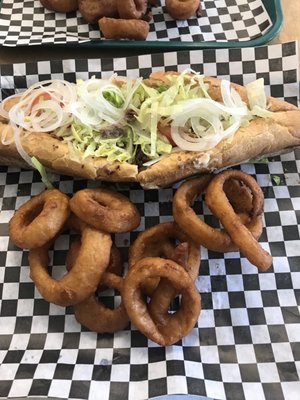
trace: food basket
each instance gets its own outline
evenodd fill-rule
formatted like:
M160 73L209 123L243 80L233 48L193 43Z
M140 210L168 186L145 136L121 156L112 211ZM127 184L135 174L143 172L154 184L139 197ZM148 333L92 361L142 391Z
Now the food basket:
M146 41L130 40L110 40L102 39L98 27L86 23L79 12L75 12L67 14L54 13L41 7L39 0L2 0L0 8L0 45L12 47L17 46L50 45L63 45L96 48L115 48L119 47L132 49L141 48L151 50L161 49L168 50L234 47L245 47L261 45L271 40L280 30L282 23L282 13L280 0L202 0L202 16L198 18L194 17L186 21L175 21L168 15L164 6L166 0L161 0L161 5L152 8L153 19L150 25L150 31Z

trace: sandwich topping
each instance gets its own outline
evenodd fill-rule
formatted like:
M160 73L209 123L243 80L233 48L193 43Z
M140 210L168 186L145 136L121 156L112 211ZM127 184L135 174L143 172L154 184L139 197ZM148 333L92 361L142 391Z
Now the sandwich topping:
M189 69L179 73L162 73L161 78L144 80L125 78L114 75L107 79L100 79L93 77L85 81L80 80L75 84L62 80L50 80L37 83L21 94L19 100L10 110L7 115L14 132L14 141L22 157L31 165L31 160L22 147L20 138L21 132L48 132L68 144L71 157L83 159L87 157L103 157L110 161L116 161L148 166L173 152L182 150L189 151L206 152L218 145L222 140L231 138L239 128L245 126L254 118L272 116L272 112L267 110L267 102L262 78L246 86L248 100L247 104L227 80L221 80L221 93L222 101L217 101L211 98L204 76Z

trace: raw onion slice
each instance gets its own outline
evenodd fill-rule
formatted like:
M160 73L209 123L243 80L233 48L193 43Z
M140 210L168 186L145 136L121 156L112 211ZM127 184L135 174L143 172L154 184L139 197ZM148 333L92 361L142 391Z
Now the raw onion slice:
M27 130L33 132L50 132L59 127L72 122L72 116L69 110L70 104L76 100L76 90L75 85L63 80L49 80L34 84L22 94L18 103L13 106L9 112L9 119L15 124L22 127Z

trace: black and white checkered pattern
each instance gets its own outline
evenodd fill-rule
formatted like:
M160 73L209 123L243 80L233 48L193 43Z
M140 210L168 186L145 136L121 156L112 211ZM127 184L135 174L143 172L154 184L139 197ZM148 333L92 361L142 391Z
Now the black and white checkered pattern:
M262 1L263 0L201 0L202 10L202 16L183 21L175 21L168 14L165 5L165 0L161 0L160 6L152 7L153 18L150 24L150 30L145 46L148 41L208 42L213 41L221 42L250 40L262 36L271 26L271 21ZM48 44L77 43L103 39L97 26L86 24L79 11L66 14L52 12L43 8L39 0L2 0L2 6L0 6L0 45L10 46Z
M132 326L116 334L97 335L81 327L74 319L72 307L64 308L49 304L43 300L28 275L28 253L15 247L8 239L8 223L15 210L25 201L43 189L38 173L10 167L0 167L0 376L0 397L44 396L73 399L85 399L136 400L174 393L201 395L217 399L234 399L293 400L299 398L300 334L300 232L299 227L300 205L300 149L270 160L269 164L246 164L240 167L256 178L265 194L264 232L260 240L263 247L271 251L274 260L273 267L265 273L260 273L239 253L219 254L202 249L201 271L196 283L202 296L202 311L197 324L190 334L175 345L164 348L149 341ZM21 90L37 80L52 77L73 80L79 77L84 78L94 74L127 73L132 76L145 75L156 69L184 69L188 67L243 83L261 76L265 78L268 92L297 104L299 98L297 68L296 43L291 43L251 49L195 51L141 56L111 60L72 60L0 66L1 93L4 98L16 88ZM133 233L114 236L116 243L126 258L128 246L143 228L171 219L171 201L178 184L162 190L143 191L138 185L118 184L113 186L126 195L136 204L142 216L141 226ZM49 175L56 187L69 195L86 186L93 187L99 183L64 176ZM50 257L53 276L60 276L70 237L64 234L56 243ZM195 205L198 214L208 221L213 221L210 213L200 200Z

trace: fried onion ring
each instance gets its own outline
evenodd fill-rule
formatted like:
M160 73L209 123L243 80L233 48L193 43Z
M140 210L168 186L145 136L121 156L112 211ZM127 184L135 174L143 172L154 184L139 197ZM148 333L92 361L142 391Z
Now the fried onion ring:
M30 277L34 282L44 299L52 303L63 306L73 305L82 301L95 292L101 277L109 264L110 254L112 243L111 236L108 234L93 228L78 220L76 217L72 216L68 221L68 225L75 230L80 229L81 237L81 245L79 254L70 272L67 272L61 279L56 280L49 275L48 270L48 260L49 262L48 251L51 244L47 244L42 247L30 250L29 253Z
M90 296L81 302L74 305L75 319L81 324L92 331L100 333L112 333L124 329L129 324L129 319L122 301L117 308L111 309L105 306L97 295L98 294L94 293ZM117 248L113 245L111 252L110 263L105 273L101 277L100 283L98 287L98 292L104 288L112 288L117 290L122 294L123 278L113 273L107 271L116 270L119 274L121 260L120 253ZM67 268L71 269L75 263L80 251L81 244L80 240L76 239L71 244L71 245L67 255Z
M124 279L123 288L123 298L124 304L130 319L137 328L147 337L151 340L163 346L171 345L190 332L194 327L200 313L201 307L201 298L189 274L178 264L174 261L157 257L147 257L138 261L128 272ZM168 316L168 325L162 327L154 321L148 310L141 287L144 281L150 277L163 278L170 282L176 292L181 294L181 301L180 308L174 313ZM177 332L174 332L173 326L176 326Z
M128 232L138 227L140 223L140 215L135 205L125 196L117 192L102 188L97 188L95 189L83 189L74 194L70 201L70 206L73 213L93 227L110 233L121 233Z
M81 14L85 21L92 24L96 24L99 18L106 17L118 17L117 4L117 0L78 0L78 8Z
M196 197L204 193L212 179L212 175L203 175L203 176L185 181L177 190L173 199L173 216L178 225L199 245L201 245L212 251L221 252L231 252L239 250L237 246L230 237L225 231L216 229L207 224L197 216L191 205L192 205ZM229 181L226 190L238 213L243 213L236 217L240 219L250 231L256 240L259 238L262 232L262 211L261 204L256 201L253 207L253 199L251 194L246 188L242 187L236 182Z
M146 14L147 10L148 3L147 0L117 0L117 7L120 18L125 19L142 19L145 14Z
M177 20L182 20L187 19L197 14L197 13L200 8L200 1L198 0L166 0L166 8L169 15L173 18Z
M107 39L125 39L142 40L146 40L149 32L150 27L148 22L144 20L128 19L122 19L103 17L98 22L99 28L103 35Z
M160 326L160 330L166 330L166 335L168 331L172 331L173 335L172 341L176 341L181 340L182 336L181 332L176 323L170 316L168 312L170 304L175 298L178 294L175 289L169 281L165 278L161 278L157 286L152 294L148 307L149 312L156 324ZM176 246L170 259L174 261L180 265L187 271L188 247L188 243L181 243L177 246Z
M194 281L198 275L201 258L200 253L200 247L193 242L182 230L175 222L164 222L149 228L139 234L133 244L129 247L128 256L128 263L129 269L140 260L145 257L163 257L169 259L173 259L175 262L180 263L180 259L178 257L178 251L174 254L176 246L172 241L177 240L182 243L186 243L187 249L185 256L187 259L185 260L186 270ZM159 281L157 278L150 278L143 282L143 291L148 295L152 294Z
M75 317L78 322L93 332L104 333L114 333L127 327L129 323L129 318L123 303L122 298L119 305L114 310L107 307L101 302L101 298L97 298L96 295L92 295L78 304L74 305ZM101 279L101 284L102 284L110 288L117 289L121 294L123 287L123 278L111 273L106 272Z
M229 201L224 190L224 184L229 179L236 179L242 182L250 188L253 195L253 209L256 210L262 209L263 201L263 192L257 183L250 175L238 170L227 170L215 176L208 186L206 192L206 202L211 211L218 217L234 243L238 246L240 250L250 262L262 271L266 271L272 264L272 257L268 252L264 250L248 229L236 215L234 210Z
M43 246L54 238L60 231L68 218L70 213L69 200L68 196L56 189L49 189L32 198L21 206L15 213L9 223L9 235L12 241L20 248L31 249Z
M78 0L40 0L41 3L46 9L51 10L58 12L66 13L70 12L75 11L78 9Z
M107 272L109 272L118 276L122 276L124 271L124 266L121 254L118 248L113 244L112 244L109 264L107 268ZM81 245L81 240L80 236L76 236L71 242L67 253L66 260L66 267L67 271L70 271L72 267L75 263L79 253ZM98 292L106 290L108 288L104 285L100 284L97 289Z

